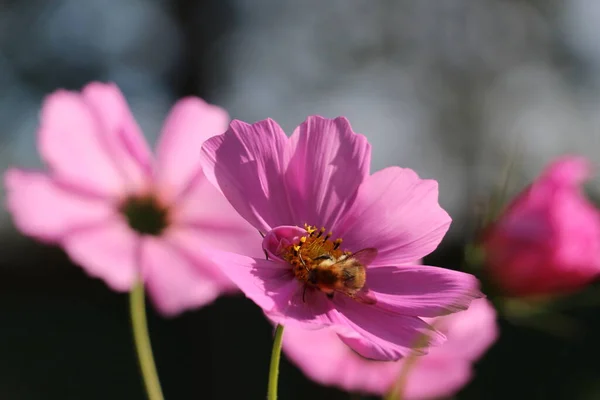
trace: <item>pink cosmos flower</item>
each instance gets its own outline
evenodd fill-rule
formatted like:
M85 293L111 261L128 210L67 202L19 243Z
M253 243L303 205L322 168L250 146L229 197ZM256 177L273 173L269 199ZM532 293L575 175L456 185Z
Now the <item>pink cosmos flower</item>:
M232 208L207 180L199 163L200 147L205 139L225 131L229 119L226 111L189 96L176 104L167 119L153 157L119 89L113 84L90 83L80 93L58 90L44 101L38 135L38 150L49 168L48 173L11 169L6 172L7 205L17 227L24 233L46 242L58 244L92 276L101 278L115 291L128 291L137 279L142 278L156 306L164 314L171 315L190 307L206 304L224 290L231 290L232 284L203 253L202 249L208 246L220 246L231 251L248 252L249 235L257 234Z
M408 366L405 385L402 389L403 399L414 400L439 398L453 395L471 380L472 374L472 363L479 359L496 340L498 336L495 310L486 299L476 299L467 310L443 317L427 320L447 336L447 341L441 346L431 349L429 354L410 360L406 358L395 362L382 362L365 359L351 350L338 339L335 331L330 328L311 331L287 328L283 340L283 349L288 358L310 378L323 385L334 386L348 391L379 395L383 395L396 388L401 373Z
M552 162L537 180L511 202L504 212L488 230L484 236L483 245L486 255L486 265L490 274L496 282L507 294L520 296L557 293L574 290L588 283L600 275L600 214L582 193L581 185L591 174L590 164L583 158L567 156Z
M289 139L275 121L268 119L251 125L233 120L227 133L209 139L203 146L203 166L209 180L217 184L236 210L265 236L261 244L267 258L252 258L232 253L214 251L213 257L230 279L276 323L314 328L333 325L342 340L364 357L383 360L396 359L410 352L416 338L422 333L431 331L431 327L419 317L433 317L467 308L472 299L480 296L477 279L468 274L429 266L409 265L435 249L449 227L450 217L439 205L437 183L431 180L421 180L413 170L391 167L370 175L370 146L365 137L354 133L346 118L327 119L313 115L300 125ZM443 334L433 333L428 344L440 344L444 339ZM258 234L253 244L260 247Z

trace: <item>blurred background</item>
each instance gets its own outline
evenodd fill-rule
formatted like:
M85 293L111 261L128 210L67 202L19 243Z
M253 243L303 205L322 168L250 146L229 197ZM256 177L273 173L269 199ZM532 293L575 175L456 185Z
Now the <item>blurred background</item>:
M440 201L453 217L451 232L428 262L451 268L462 263L464 244L471 239L479 205L499 182L509 161L515 162L511 191L518 191L555 155L578 152L600 163L600 0L310 0L287 2L272 0L0 0L0 166L41 167L35 144L39 110L43 96L59 88L78 89L91 80L114 81L121 87L148 139L153 143L170 105L181 96L194 94L228 109L232 117L251 122L271 116L289 132L309 114L348 117L356 131L365 134L373 145L373 171L395 164L415 169L422 176L440 181ZM101 281L89 278L58 249L40 245L17 234L6 212L2 210L0 257L0 400L77 399L145 399L131 339L126 295L113 294ZM150 324L158 366L167 399L260 399L265 397L272 331L258 307L240 295L221 299L211 306L168 320L151 313ZM565 335L501 320L501 338L475 367L476 377L455 399L600 399L600 320L597 309L581 308L568 314L578 327ZM280 382L281 399L350 399L348 394L315 385L284 360Z

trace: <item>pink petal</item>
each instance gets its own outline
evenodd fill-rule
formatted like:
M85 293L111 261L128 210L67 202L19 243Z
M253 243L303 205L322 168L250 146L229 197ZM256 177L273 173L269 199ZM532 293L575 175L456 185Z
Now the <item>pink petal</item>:
M306 296L302 296L304 287L299 281L295 279L289 265L280 262L252 258L216 250L206 250L206 254L215 262L228 277L232 281L276 323L313 329L332 324L327 314L332 308L331 302L327 301L325 296L313 296L307 291Z
M165 239L147 236L142 239L140 262L142 266L145 284L155 306L163 315L172 316L191 308L202 306L211 302L217 298L221 291L221 284L215 280L211 272L214 268L211 261L207 259L193 258ZM203 268L208 264L208 268Z
M115 291L129 291L140 274L139 257L139 236L131 230L125 221L118 216L95 227L79 231L75 234L65 237L62 242L64 248L74 262L78 264L91 276L103 279Z
M163 188L169 188L166 194L167 200L177 197L197 174L201 172L199 155L202 144L209 138L223 133L227 130L229 119L227 112L221 108L207 103L197 97L187 97L177 102L167 118L156 148L157 156L157 178L159 185Z
M290 289L290 284L295 282L290 269L282 263L269 261L263 259L253 258L233 253L212 249L205 249L206 256L211 259L214 263L220 267L222 272L243 291L246 296L252 300L266 312L272 311L276 310L277 306L274 297L278 295L291 296Z
M423 348L442 344L445 338L442 334L434 330L424 321L416 317L395 314L374 306L361 303L341 294L333 297L337 310L330 312L329 316L337 329L341 326L345 326L353 330L355 334L349 334L348 330L339 330L340 338L350 347L359 354L369 359L385 361L394 361L413 352L424 353ZM414 347L418 344L422 344L418 348Z
M282 253L291 245L299 243L301 237L306 235L306 229L295 226L281 226L273 229L266 234L262 242L262 247L267 254L269 259L274 260L276 259L285 262L281 257Z
M92 109L77 93L59 90L46 98L42 109L40 126L38 134L38 146L42 157L54 172L59 176L79 186L95 192L116 196L121 194L127 183L125 176L104 144L104 132Z
M459 358L471 361L479 359L497 339L499 335L499 329L496 322L497 314L491 303L485 299L475 299L471 304L467 310L459 312L438 318L430 322L439 330L447 336L447 340L443 345L432 350L429 356Z
M386 393L398 376L401 364L397 362L383 362L368 360L362 357L353 351L340 340L334 329L328 328L316 330L295 329L291 327L286 327L283 337L283 353L311 379L323 385L334 386L350 392L357 392L381 395Z
M311 116L297 128L290 138L293 152L286 175L289 189L299 223L323 226L331 230L340 217L344 215L351 206L358 187L369 175L371 148L365 137L354 133L348 120L343 117L328 119L318 116Z
M333 311L333 304L321 292L308 288L295 279L288 285L289 290L278 294L274 297L277 307L266 313L268 317L275 322L283 325L309 330L318 329L332 325L329 313Z
M104 147L115 163L119 166L119 170L126 176L129 187L133 190L141 190L145 189L150 178L152 158L151 152L143 135L132 114L126 101L118 87L113 84L106 84L95 82L87 85L82 91L82 97L93 113L99 124L101 131L100 145Z
M361 249L372 247L378 249L379 253L372 265L396 265L414 261L427 255L435 249L447 231L451 221L450 216L438 205L438 185L434 180L421 180L413 170L391 167L374 173L360 186L356 201L344 220L340 222L340 227L337 235L344 240L343 246L355 252Z
M218 186L239 214L248 221L257 229L264 233L279 225L297 225L286 189L283 175L290 159L290 150L288 140L283 131L275 121L268 119L251 125L237 120L232 121L226 134L207 139L202 148L202 163L204 171L211 182Z
M201 274L210 275L212 280L219 283L223 290L234 291L238 290L237 286L224 274L220 266L214 263L206 254L205 249L217 249L241 247L242 245L235 240L230 240L226 242L216 242L214 238L210 237L207 232L194 228L179 226L172 226L167 233L169 242L174 244L181 252L185 254L190 258L201 260L196 267L201 270ZM261 251L255 251L258 253L264 257Z
M590 161L583 157L574 155L566 155L556 159L550 164L545 169L538 180L544 181L545 180L559 186L568 187L576 189L586 181L590 179L593 173L593 167Z
M253 227L236 212L231 205L224 197L204 176L199 169L200 174L194 178L184 196L180 196L176 203L172 207L171 218L172 224L181 230L185 230L195 242L197 248L210 247L254 257L263 258L264 254L261 247L261 237L257 229Z
M51 242L59 241L62 237L81 228L98 224L115 215L115 211L109 202L104 199L91 196L59 182L42 173L24 171L16 169L9 169L4 176L4 182L7 193L7 207L13 218L17 228L25 234L43 240Z
M349 391L381 395L396 387L401 373L406 373L405 368L409 368L406 384L402 391L404 399L432 399L452 395L468 383L471 377L471 363L481 356L489 347L497 337L497 325L495 321L495 311L486 299L479 299L474 301L468 310L431 320L435 327L447 334L447 341L440 346L431 348L428 354L411 359L405 358L395 362L385 362L369 360L357 354L339 340L334 327L310 331L286 327L283 339L283 353L309 377L318 383L334 386ZM476 352L471 351L476 348Z
M447 269L429 266L417 265L404 265L397 267L374 267L368 268L367 277L367 285L378 301L374 306L397 314L425 317L435 317L467 309L473 300L484 295L479 291L479 281L472 275Z
M470 362L462 360L432 357L428 356L420 357L409 371L406 387L404 390L402 399L413 400L432 400L454 395L471 380L472 373Z
M453 395L470 381L472 373L471 364L483 355L498 337L498 327L496 321L496 313L490 302L485 299L475 299L467 310L434 319L430 321L435 328L446 334L447 340L443 345L431 349L428 355L417 359L408 376L407 386L404 394L407 399L431 399Z

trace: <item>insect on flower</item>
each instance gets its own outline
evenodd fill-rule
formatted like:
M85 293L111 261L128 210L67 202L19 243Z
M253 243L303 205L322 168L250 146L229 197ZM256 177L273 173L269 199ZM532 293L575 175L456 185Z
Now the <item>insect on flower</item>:
M377 250L373 248L365 248L354 253L340 250L342 239L330 240L331 232L324 236L325 228L318 230L314 227L305 224L307 235L301 237L297 245L293 245L291 251L284 258L294 266L294 274L299 281L304 282L303 301L305 301L306 289L310 287L317 289L326 294L329 299L333 298L335 292L343 293L356 300L369 304L375 303L376 299L367 296L367 292L362 290L365 286L366 280L366 267L377 257Z
M480 297L477 280L473 276L456 271L421 265L417 262L436 248L450 225L450 216L439 206L437 182L421 178L411 169L392 167L370 174L370 145L364 136L354 133L347 119L342 117L333 119L311 116L288 138L275 121L269 119L252 124L234 120L225 134L208 139L202 146L202 165L208 179L219 187L236 211L263 235L262 244L258 235L253 245L264 251L267 259L214 250L206 253L222 268L224 273L276 323L313 329L332 326L343 342L365 358L393 361L413 351L424 352L428 346L443 343L444 337L419 317L434 317L466 309L474 298ZM426 332L429 342L414 350L415 338Z

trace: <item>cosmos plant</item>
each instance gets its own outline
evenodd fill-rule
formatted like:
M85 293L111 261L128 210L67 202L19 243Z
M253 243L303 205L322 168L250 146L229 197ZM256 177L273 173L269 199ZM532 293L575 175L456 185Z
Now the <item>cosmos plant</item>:
M79 264L89 275L103 279L109 287L119 292L130 291L133 327L141 363L152 399L163 398L151 355L144 313L144 286L159 312L167 316L210 303L220 294L236 289L216 264L204 255L203 249L210 246L257 255L262 253L245 245L257 233L233 209L206 179L199 161L199 149L204 140L225 130L229 119L226 111L193 97L182 99L175 105L166 120L153 157L119 89L113 84L90 83L80 93L60 90L50 95L43 104L37 145L42 158L49 167L47 171L8 170L4 178L7 191L7 205L17 227L24 233L45 242L60 245L75 263Z
M345 118L327 119L313 115L300 125L289 139L273 119L250 124L233 120L227 132L204 142L202 164L209 180L218 186L237 212L261 233L253 242L264 250L265 256L260 258L222 251L212 251L212 257L226 275L277 324L275 347L279 347L284 324L301 329L332 328L340 341L364 358L392 362L412 353L425 354L430 346L442 345L446 337L421 318L432 318L466 309L472 300L481 297L477 281L472 275L431 266L420 265L417 261L435 249L450 226L450 216L438 205L438 187L436 181L420 179L413 170L393 167L369 174L371 148L365 137L355 133ZM272 378L268 398L276 398L276 384ZM280 355L274 351L275 364Z
M6 204L18 229L26 235L60 247L89 275L103 280L113 291L129 292L132 326L141 369L149 400L163 400L145 319L145 293L159 313L168 317L209 304L220 295L240 291L258 305L275 328L267 397L276 400L280 351L314 381L350 391L414 400L453 395L472 378L473 365L497 338L496 311L481 293L479 282L472 274L422 264L422 259L437 248L450 226L451 219L438 202L438 182L420 178L412 169L393 167L370 173L371 148L365 136L355 133L347 119L310 116L288 137L271 118L251 124L230 119L224 110L193 96L178 101L168 115L153 153L149 148L120 90L113 84L91 83L78 92L58 90L44 101L38 133L38 150L48 169L36 172L13 168L5 173ZM507 295L521 296L575 291L600 276L600 220L598 210L581 192L580 186L590 175L590 163L578 157L564 157L550 164L540 177L515 198L482 237L486 270Z

